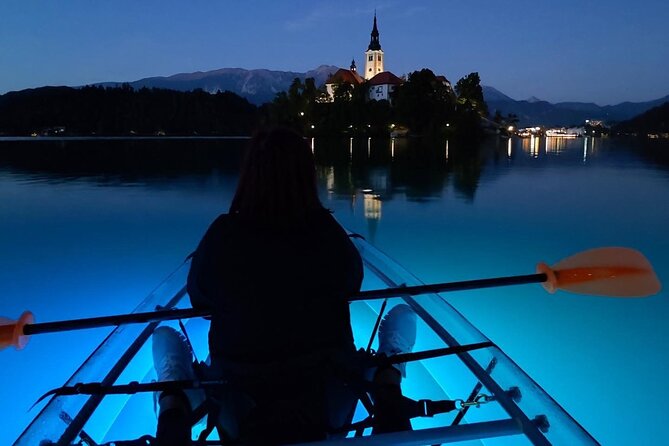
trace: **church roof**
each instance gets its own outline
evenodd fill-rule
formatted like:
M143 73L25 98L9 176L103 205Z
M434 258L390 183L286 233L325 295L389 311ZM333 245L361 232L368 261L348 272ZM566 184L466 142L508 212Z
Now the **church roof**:
M388 71L380 72L369 80L369 85L387 85L385 84L394 85L399 85L403 83L402 79L401 79L392 73Z
M340 68L340 69L327 79L326 84L335 84L346 83L355 85L363 83L364 79L355 71Z
M376 12L374 16L373 28L371 34L371 38L370 43L368 47L368 51L377 51L381 50L381 48L379 40L379 32L377 26Z

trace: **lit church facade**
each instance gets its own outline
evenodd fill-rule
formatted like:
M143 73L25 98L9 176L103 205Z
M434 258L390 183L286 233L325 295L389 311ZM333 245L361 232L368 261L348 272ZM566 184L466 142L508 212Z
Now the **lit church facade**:
M391 94L403 81L398 77L384 68L384 53L380 45L376 14L375 13L370 43L365 53L365 66L363 74L358 73L354 59L349 69L340 69L326 80L326 89L329 102L334 100L334 91L337 85L345 83L355 86L365 83L368 87L368 100L391 100Z

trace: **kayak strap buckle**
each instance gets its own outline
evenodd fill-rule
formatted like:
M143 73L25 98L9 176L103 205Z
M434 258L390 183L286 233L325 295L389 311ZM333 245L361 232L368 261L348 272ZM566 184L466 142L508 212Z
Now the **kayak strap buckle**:
M456 408L456 401L450 400L441 400L437 401L422 399L417 401L418 413L413 416L426 417L433 417L434 415L449 412Z
M459 408L459 410L463 410L470 407L475 407L479 408L481 404L485 404L494 401L494 397L489 395L483 394L479 394L473 399L467 401L460 399L455 400L456 404Z

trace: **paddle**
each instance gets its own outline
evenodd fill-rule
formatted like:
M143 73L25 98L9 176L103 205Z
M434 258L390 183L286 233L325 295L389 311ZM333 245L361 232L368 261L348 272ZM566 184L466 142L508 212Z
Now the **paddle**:
M423 285L363 291L350 297L349 301L355 301L483 288L533 283L542 283L546 290L552 293L559 289L579 294L618 297L641 297L653 295L660 291L661 285L650 263L640 252L629 248L608 247L588 250L564 259L550 267L543 262L538 264L536 274ZM43 323L33 323L33 314L25 311L18 321L0 318L0 350L12 345L19 349L24 348L29 335L132 323L141 323L209 316L210 312L206 310L180 309L99 317Z

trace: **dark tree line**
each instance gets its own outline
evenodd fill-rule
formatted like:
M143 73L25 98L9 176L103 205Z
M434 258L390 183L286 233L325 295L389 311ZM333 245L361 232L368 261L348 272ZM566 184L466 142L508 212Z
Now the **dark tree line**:
M51 87L8 93L0 97L0 133L15 135L46 134L99 135L154 135L158 134L177 135L249 135L258 124L258 109L243 98L229 91L210 94L201 90L183 92L161 89L134 89L128 85L112 88L90 86L81 88Z
M291 126L306 134L325 135L357 134L376 135L387 135L394 129L404 128L416 135L459 134L471 136L481 132L480 119L488 114L478 73L473 73L459 80L454 90L442 77L438 77L428 68L410 74L404 83L396 88L389 101L367 100L369 86L366 82L358 85L342 84L335 86L333 101L328 101L324 87L317 89L312 79L295 79L288 92L278 94L273 102L263 107L264 115L269 123Z
M478 73L473 73L459 80L454 88L427 68L413 73L391 94L391 101L368 100L368 84L364 83L356 86L346 84L336 85L333 102L328 100L324 87L317 87L313 79L295 79L287 92L279 92L274 101L259 108L232 92L207 93L201 90L186 92L162 89L133 89L128 83L118 87L87 86L82 88L46 87L0 95L0 134L15 135L45 134L80 135L249 135L261 124L290 126L307 135L335 136L344 134L387 135L394 130L404 129L415 135L432 135L449 134L473 136L481 132L480 118L488 115Z
M655 133L669 133L669 101L659 106L653 108L629 120L620 123L612 129L615 134L631 134L643 136Z

